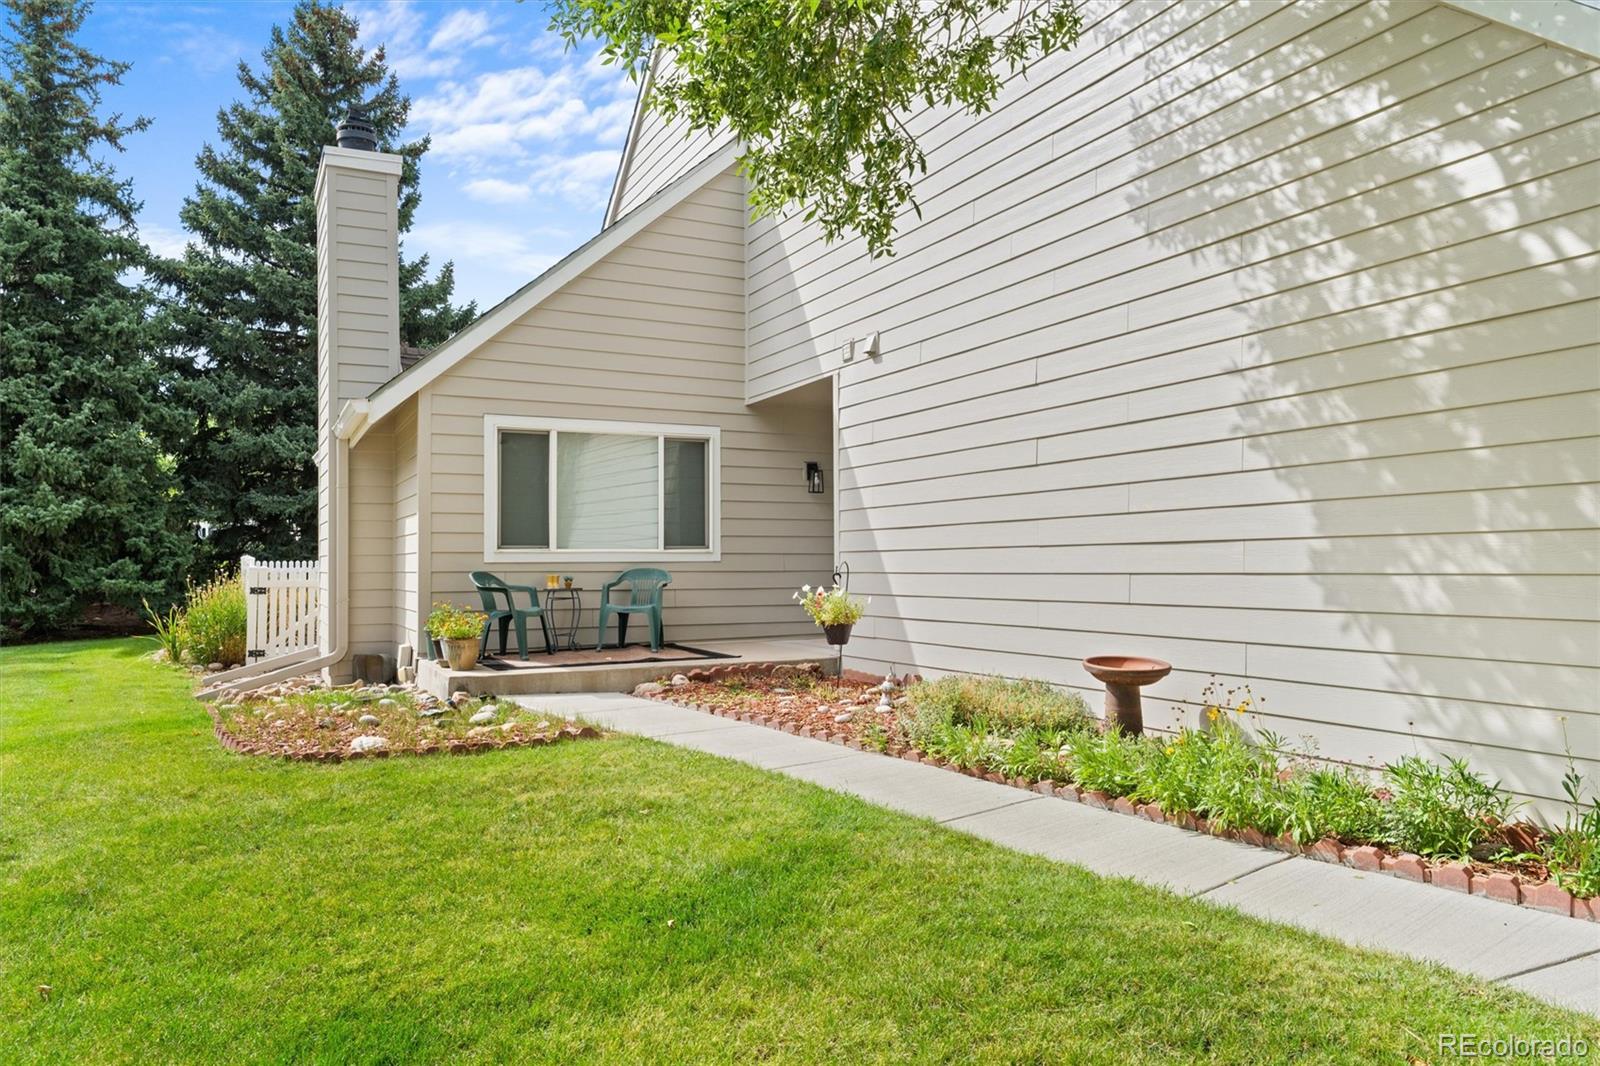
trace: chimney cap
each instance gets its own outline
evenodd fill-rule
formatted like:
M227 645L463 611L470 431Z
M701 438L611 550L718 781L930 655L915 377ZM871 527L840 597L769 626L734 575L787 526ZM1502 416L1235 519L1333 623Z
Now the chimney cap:
M338 122L335 128L337 146L341 148L365 151L376 151L378 147L377 133L364 107L357 106L350 109L346 117Z

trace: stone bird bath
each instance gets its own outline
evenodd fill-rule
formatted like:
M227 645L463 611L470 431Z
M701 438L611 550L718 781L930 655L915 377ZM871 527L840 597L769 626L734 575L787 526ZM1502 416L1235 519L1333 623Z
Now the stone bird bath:
M1160 680L1170 672L1171 664L1153 658L1119 655L1104 655L1084 658L1083 667L1106 686L1105 721L1127 735L1142 734L1142 708L1140 688Z

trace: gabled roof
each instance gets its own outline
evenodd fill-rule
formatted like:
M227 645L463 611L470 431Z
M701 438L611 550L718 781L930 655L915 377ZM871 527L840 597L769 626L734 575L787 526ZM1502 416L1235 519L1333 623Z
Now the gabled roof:
M646 109L645 102L654 80L657 62L660 54L659 50L654 50L637 95L627 137L617 170L602 227L609 227L618 217L628 172L636 147Z
M339 420L356 439L366 426L376 423L510 325L731 166L737 158L737 149L731 144L706 159L560 261L373 392L367 399L347 402Z

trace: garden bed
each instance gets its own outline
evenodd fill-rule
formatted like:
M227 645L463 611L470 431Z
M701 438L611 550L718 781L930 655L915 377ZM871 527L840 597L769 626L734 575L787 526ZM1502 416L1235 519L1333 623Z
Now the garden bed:
M1575 814L1564 827L1552 830L1513 820L1511 798L1458 763L1441 766L1411 758L1384 769L1377 783L1361 771L1327 767L1299 753L1286 753L1267 730L1259 743L1247 737L1240 723L1255 713L1249 689L1216 691L1217 704L1202 712L1210 728L1166 736L1129 737L1102 730L1079 698L1038 683L974 677L883 687L880 679L824 678L817 666L780 667L744 664L683 673L638 687L636 694L865 751L875 751L1074 802L1251 844L1577 918L1600 921L1600 897L1580 894L1595 874L1594 819ZM1566 786L1578 812L1579 780L1570 775Z
M207 704L217 738L225 747L243 754L274 756L293 760L330 762L397 755L447 754L546 744L601 735L597 729L580 721L529 710L515 703L481 699L459 692L448 702L403 685L351 685L329 688L310 678L300 678Z

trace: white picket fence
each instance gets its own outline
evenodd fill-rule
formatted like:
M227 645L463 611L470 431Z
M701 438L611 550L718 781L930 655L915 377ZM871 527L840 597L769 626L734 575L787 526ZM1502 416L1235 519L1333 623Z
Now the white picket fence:
M240 561L240 573L247 604L246 662L253 662L317 647L319 642L318 613L320 586L320 567L317 561L299 562L262 561L245 555Z

